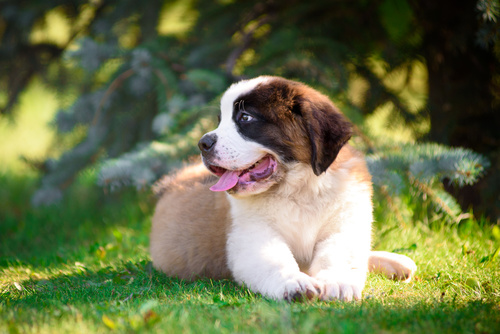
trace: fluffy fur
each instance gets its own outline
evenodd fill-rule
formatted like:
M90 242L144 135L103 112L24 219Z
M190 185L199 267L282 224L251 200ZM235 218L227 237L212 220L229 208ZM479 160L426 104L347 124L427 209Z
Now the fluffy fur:
M220 122L218 128L204 136L199 142L204 164L193 165L161 181L157 188L162 193L154 215L151 236L151 254L154 266L169 275L187 279L202 277L218 278L232 278L247 285L254 291L275 299L295 300L309 298L352 300L360 299L368 270L380 272L391 278L409 281L416 269L414 262L405 256L384 252L371 252L372 194L371 180L363 156L347 143L352 133L350 124L328 98L306 85L276 77L260 77L234 84L222 96Z

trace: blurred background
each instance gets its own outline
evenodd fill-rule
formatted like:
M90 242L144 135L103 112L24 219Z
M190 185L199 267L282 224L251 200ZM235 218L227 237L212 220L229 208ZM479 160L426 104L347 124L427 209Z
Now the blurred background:
M91 197L94 207L104 206L111 195L116 201L126 201L115 194L132 191L150 197L150 186L164 174L180 166L197 152L196 143L203 133L215 128L220 96L231 82L260 75L278 75L307 83L330 97L357 127L352 143L366 153L376 190L376 213L379 221L389 215L402 223L412 221L460 223L473 217L497 225L500 220L500 46L499 2L495 0L379 0L239 1L151 0L146 2L129 0L8 0L0 3L0 218L4 236L16 234L25 211L38 207L59 205L63 200L79 202Z

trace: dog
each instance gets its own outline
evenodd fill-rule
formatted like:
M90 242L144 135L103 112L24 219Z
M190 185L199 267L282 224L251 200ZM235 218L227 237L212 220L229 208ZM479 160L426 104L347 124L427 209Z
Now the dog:
M380 272L391 278L409 281L416 271L416 264L405 255L371 251L372 218L372 182L363 155L347 143L353 132L351 124L326 96L304 84L279 77L262 76L232 84L222 96L218 127L202 137L198 144L203 160L161 180L155 187L160 196L152 221L150 249L154 267L170 276L191 280L203 277L215 279L230 278L271 299L292 301L311 299L348 301L361 298L368 271Z

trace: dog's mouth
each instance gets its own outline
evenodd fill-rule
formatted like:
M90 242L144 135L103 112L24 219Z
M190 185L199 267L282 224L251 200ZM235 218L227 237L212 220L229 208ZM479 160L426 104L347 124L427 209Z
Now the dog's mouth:
M247 185L269 179L277 170L277 161L269 154L261 158L248 168L239 170L229 170L215 165L207 164L208 169L213 173L219 177L218 182L209 189L213 191L227 191L234 188L238 185Z

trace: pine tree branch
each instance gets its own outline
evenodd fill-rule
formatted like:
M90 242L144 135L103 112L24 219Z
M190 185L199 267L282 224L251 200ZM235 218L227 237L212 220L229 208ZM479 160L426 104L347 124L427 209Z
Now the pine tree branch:
M9 85L8 94L8 98L6 106L0 110L0 114L6 114L10 112L17 101L20 94L29 83L34 76L42 71L46 67L45 63L50 63L55 59L59 58L64 49L49 43L40 43L35 45L23 45L19 47L21 55L20 60L13 61L8 78Z
M132 69L128 69L117 77L110 85L106 91L100 102L93 119L91 124L94 126L96 125L99 119L103 107L105 103L108 99L110 95L124 83L129 77L135 73L136 72Z
M9 84L9 92L7 102L4 108L0 108L0 114L9 114L17 101L20 94L30 82L32 78L41 73L53 62L59 59L62 55L74 41L74 40L88 29L95 21L104 10L109 1L98 1L92 17L86 20L79 18L85 22L73 24L67 41L61 46L49 43L40 43L28 45L20 45L18 53L25 58L20 60L21 64L17 66L12 66L11 71L8 76ZM22 71L17 70L21 67Z
M91 18L85 18L80 11L80 17L76 20L77 22L72 26L72 30L70 36L68 40L65 44L63 48L65 50L73 43L75 39L87 30L100 16L104 11L104 10L110 2L105 0L90 2L90 5L95 7L93 10L93 14ZM77 21L79 20L83 21L83 23Z
M389 207L395 215L396 219L402 227L406 227L406 223L405 222L402 214L397 205L396 206L392 197L389 193L387 189L387 186L384 185L379 187L381 193L384 197Z
M242 39L242 43L236 48L231 52L226 60L225 65L226 72L229 77L233 78L235 77L233 73L234 69L239 58L246 50L250 48L255 39L254 37L257 30L265 24L271 21L271 15L265 15L257 21L257 23L253 26L245 33L243 34Z
M433 189L425 184L421 182L417 179L408 174L408 177L411 183L415 185L419 191L427 195L441 208L451 217L455 223L459 223L463 219L468 218L467 214L460 213L458 216L451 207L441 199Z
M409 125L417 123L421 120L421 116L410 111L407 106L403 103L398 95L401 92L395 92L386 87L383 81L383 78L379 78L366 64L358 64L354 63L355 71L369 83L371 88L368 98L364 105L363 109L366 114L372 113L377 108L388 102L391 102L397 110L398 110L405 121ZM401 91L406 87L402 86Z
M359 137L360 137L364 144L368 147L368 151L371 153L376 153L376 149L375 145L371 139L355 124L351 122L353 125L353 129L355 134Z
M155 68L154 67L154 72L158 78L159 78L162 83L164 87L165 93L166 98L169 99L172 97L172 93L171 90L168 89L168 82L166 77L165 76L159 69Z

